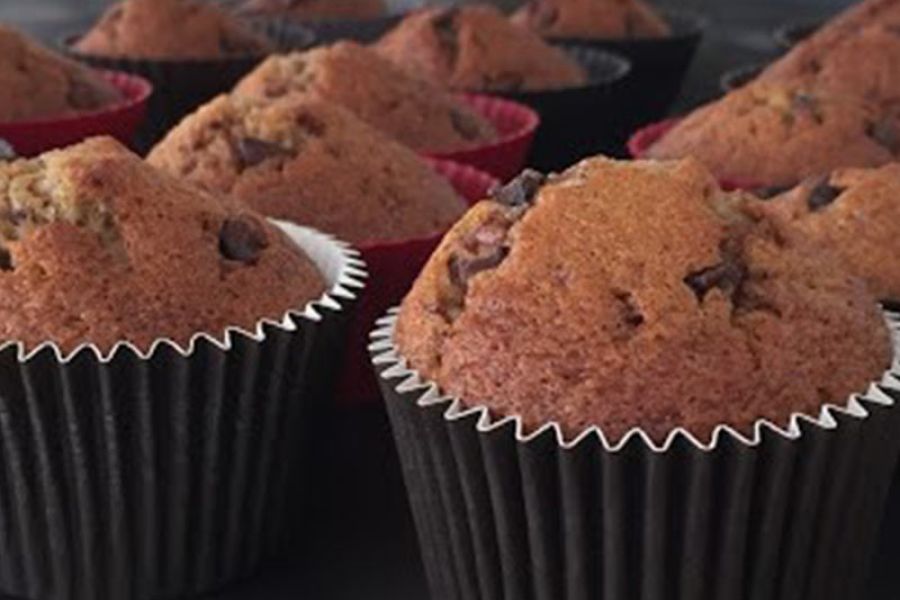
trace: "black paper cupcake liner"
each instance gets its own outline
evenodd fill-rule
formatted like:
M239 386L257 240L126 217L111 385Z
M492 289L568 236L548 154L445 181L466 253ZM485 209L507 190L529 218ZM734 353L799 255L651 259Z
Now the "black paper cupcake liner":
M394 27L404 18L405 14L391 14L369 19L329 19L314 21L299 21L277 17L265 16L251 18L256 23L262 23L264 28L276 39L286 43L288 48L306 48L310 45L302 40L311 32L318 44L328 44L342 40L350 40L365 44L373 43ZM297 37L297 31L306 33Z
M723 425L706 445L678 429L660 447L638 429L613 445L595 428L568 442L554 423L526 436L517 418L494 418L486 408L467 408L410 371L392 343L394 316L381 321L370 348L390 415L433 597L442 599L570 600L785 599L847 599L861 596L890 481L900 450L900 365L895 364L883 380L843 406L828 405L816 416L795 415L786 429L760 420L749 438Z
M216 96L230 91L235 84L266 58L266 54L210 59L169 60L135 59L120 57L107 57L80 52L74 47L80 35L68 35L60 41L61 50L71 58L101 69L121 71L138 75L150 81L154 87L154 93L149 100L147 117L136 138L136 145L139 151L146 152L187 115ZM292 49L311 46L315 41L311 32L295 26L282 34L278 31L269 32L274 45L280 49Z
M528 164L544 171L562 170L584 157L599 153L616 154L627 130L622 128L621 116L628 106L627 82L631 71L630 63L621 56L596 49L573 47L563 47L588 73L588 82L585 86L539 91L499 92L495 94L526 105L537 111L541 119Z
M49 342L27 353L19 343L0 347L0 593L27 599L127 600L134 598L180 598L219 588L256 570L263 559L281 549L288 523L303 490L298 473L307 421L304 414L315 400L316 363L325 359L335 320L348 311L361 287L364 265L348 247L312 230L281 223L281 227L314 260L331 288L320 299L277 320L261 320L254 332L231 328L217 338L200 333L185 349L168 340L158 340L146 353L124 342L105 355L88 344L65 356Z

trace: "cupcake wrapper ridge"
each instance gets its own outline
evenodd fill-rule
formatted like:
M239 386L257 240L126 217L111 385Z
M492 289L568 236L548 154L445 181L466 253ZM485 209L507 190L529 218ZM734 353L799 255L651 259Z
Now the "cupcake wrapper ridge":
M850 398L845 406L826 405L818 416L794 415L785 428L760 420L749 437L722 425L705 445L681 429L659 445L638 428L613 444L596 427L569 441L553 423L527 435L517 417L494 418L485 407L467 408L455 399L441 396L435 385L423 382L392 346L394 315L381 320L370 347L394 431L432 593L436 598L530 600L749 598L761 600L809 598L843 600L861 595L900 444L900 367L898 363L864 394Z
M348 311L362 287L364 265L348 247L312 230L282 223L278 225L312 258L331 289L301 310L287 312L281 320L262 320L254 330L228 329L219 337L199 333L184 347L163 338L144 351L122 342L106 353L88 344L66 354L50 342L27 351L18 342L0 346L0 593L28 599L87 599L176 598L212 590L254 572L265 557L281 549L288 523L289 502L302 500L303 488L297 473L306 431L304 414L313 402L315 372L309 368L327 344L333 319Z

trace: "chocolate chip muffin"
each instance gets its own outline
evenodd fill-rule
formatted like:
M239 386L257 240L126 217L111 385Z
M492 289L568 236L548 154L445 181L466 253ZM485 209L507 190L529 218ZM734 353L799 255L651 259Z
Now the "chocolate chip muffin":
M119 341L128 341L145 350L157 339L168 338L185 346L193 335L204 332L221 339L225 328L232 326L253 330L262 318L281 319L287 310L300 309L323 292L324 282L311 261L278 230L241 203L210 195L152 168L109 138L96 138L64 150L50 152L36 159L0 163L0 332L0 339L23 341L29 348L51 340L67 352L86 342L107 350Z
M765 70L760 76L760 80L770 82L801 81L808 85L815 85L832 93L860 97L883 106L891 106L900 102L900 84L896 75L900 70L900 27L877 23L863 28L833 43L824 44L816 40L803 41L784 57Z
M430 235L447 228L465 211L465 204L455 191L410 149L375 130L337 105L303 97L288 97L272 102L222 95L184 120L151 153L147 161L177 177L209 190L234 196L265 215L310 225L351 242L410 239Z
M797 82L773 84L758 82L734 91L717 101L698 109L682 120L646 151L646 158L677 158L692 156L702 160L720 179L775 186L793 185L809 176L828 172L842 166L874 167L896 160L900 154L900 131L896 117L861 99L838 95Z
M121 96L117 89L92 70L49 51L16 30L0 25L0 89L4 90L0 98L0 121L16 121L66 115L79 112L99 109L119 101Z
M125 0L108 8L97 24L74 45L77 50L86 54L107 57L162 60L209 59L262 54L272 50L272 45L268 40L257 34L214 4L197 0Z
M512 21L533 31L546 38L571 39L589 39L657 38L668 36L671 31L665 20L657 14L651 6L642 0L529 0L512 17Z
M485 405L499 416L519 415L529 431L555 421L570 438L595 425L612 441L637 426L660 442L678 426L705 440L718 425L726 424L746 433L761 418L785 426L792 413L817 414L824 403L845 403L850 394L863 391L888 368L892 356L888 334L874 300L862 283L839 268L826 252L745 209L746 195L721 192L711 174L693 160L664 163L648 161L621 162L594 157L549 180L529 172L468 212L444 239L402 305L394 336L401 355L421 374L470 406Z
M495 8L488 6L468 6L459 8L436 8L420 10L409 15L373 46L379 53L413 73L456 90L504 92L530 90L546 90L580 86L586 84L587 76L582 67L560 50L547 44L536 34L515 26Z
M248 0L240 6L240 12L248 15L277 17L303 21L338 20L361 20L377 18L385 14L385 6L382 0Z
M896 259L900 249L900 164L892 164L876 169L841 169L822 177L811 178L789 191L763 204L763 209L774 218L782 220L789 227L817 242L834 250L854 273L865 280L874 294L881 299L900 301L900 265Z
M235 94L268 99L274 99L297 94L314 95L326 101L339 104L353 112L362 120L416 150L435 152L447 152L484 144L497 138L491 123L470 108L461 100L435 85L406 74L370 49L354 42L340 42L330 46L286 55L271 56L236 86Z

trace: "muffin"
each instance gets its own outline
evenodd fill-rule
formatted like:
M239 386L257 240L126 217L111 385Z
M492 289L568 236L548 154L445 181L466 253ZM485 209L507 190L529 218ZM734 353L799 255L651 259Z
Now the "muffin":
M853 273L865 280L873 294L880 299L900 301L900 269L896 257L900 251L900 164L890 164L877 169L840 169L822 177L811 178L789 191L765 203L763 210L769 215L784 222L789 227L820 244L834 250Z
M323 280L311 262L275 228L242 204L211 195L154 170L110 138L96 138L64 150L50 152L37 159L0 163L0 280L0 339L22 341L29 348L50 340L67 352L87 342L106 350L123 340L145 349L162 337L185 346L200 331L220 338L226 327L240 327L251 331L262 318L280 319L289 310L300 309L323 292Z
M546 38L587 39L659 38L671 34L670 26L654 10L650 5L642 0L529 0L511 18L514 23L527 28Z
M272 45L267 39L258 35L212 3L195 0L125 0L110 7L95 26L75 43L75 49L85 54L98 56L161 60L210 59L263 54L272 50Z
M373 46L380 54L413 73L456 90L500 92L561 89L581 86L587 83L587 75L583 68L562 51L547 44L536 34L515 26L495 8L490 6L469 6L457 8L436 8L420 10L409 15Z
M221 96L184 120L150 154L147 161L177 178L189 181L211 191L231 195L265 215L312 226L354 243L376 240L400 240L428 236L447 228L465 211L466 205L450 186L410 149L368 126L340 106L304 96L288 96L272 102L236 96Z
M30 40L26 36L11 28L0 25L0 83L0 89L5 90L0 99L0 121L17 121L67 115L80 112L100 109L121 100L121 95L116 88L90 69L55 54Z
M693 160L664 163L646 161L620 162L595 157L547 180L529 172L468 212L443 240L403 303L395 329L396 348L413 369L468 406L486 406L496 416L520 416L527 433L555 421L569 440L596 425L612 443L637 427L659 443L678 427L705 441L723 423L747 434L761 418L785 427L793 413L817 415L824 403L844 403L851 393L863 391L890 365L891 348L881 315L863 283L845 273L825 252L747 211L745 195L721 193L711 174Z
M843 38L839 42L825 44L815 39L802 42L784 57L763 71L758 80L769 82L784 82L799 81L826 89L831 93L860 97L870 102L889 106L900 102L900 86L895 75L900 69L900 36L894 27L879 22L865 27Z
M342 105L362 120L416 150L435 152L452 151L484 144L495 139L497 134L491 123L470 108L459 99L436 86L406 74L370 49L353 42L340 42L333 45L304 52L270 57L238 84L234 91L238 95L274 99L297 94L314 95L326 101Z
M361 20L377 18L385 14L385 6L383 0L248 0L240 6L240 12L251 15L280 17L303 21L338 20Z
M827 172L842 166L874 167L896 160L900 154L900 131L896 117L861 99L839 95L797 82L771 84L760 82L735 90L721 99L696 110L678 123L643 153L646 158L668 159L693 156L699 159L721 179L761 185L779 186L792 185L809 176Z

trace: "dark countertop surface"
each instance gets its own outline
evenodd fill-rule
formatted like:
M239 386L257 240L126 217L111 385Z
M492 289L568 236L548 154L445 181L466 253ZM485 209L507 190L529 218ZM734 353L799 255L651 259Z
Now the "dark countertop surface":
M313 506L296 508L309 513L313 527L301 540L301 552L270 567L254 579L210 597L214 600L283 600L299 598L313 600L408 600L428 598L387 421L381 410L374 408L322 419L318 428L323 435L316 445L315 459L322 467L311 484ZM729 68L769 59L777 53L769 32L782 22L815 18L835 10L827 3L816 4L769 0L727 3L696 0L692 4L702 9L714 7L720 13L712 22L675 110L679 111L718 94L718 77ZM73 0L52 2L43 0L1 0L0 20L12 20L50 42L90 21L90 15ZM865 600L895 600L900 594L900 551L892 541L900 538L900 514L895 515L896 522L884 525L884 543L876 562L873 579ZM900 513L900 490L892 501Z

